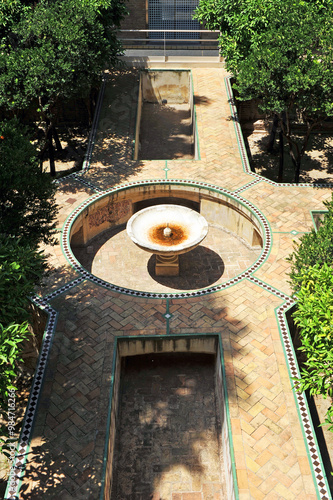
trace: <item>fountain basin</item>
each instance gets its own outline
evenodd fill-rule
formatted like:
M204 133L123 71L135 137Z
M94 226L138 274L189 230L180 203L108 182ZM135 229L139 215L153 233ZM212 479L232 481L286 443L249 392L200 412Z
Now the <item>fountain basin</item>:
M156 254L156 259L155 274L161 276L179 276L179 264L178 255L188 252L198 246L206 236L208 232L208 224L205 218L197 212L184 206L167 204L169 205L159 205L148 207L137 212L130 218L127 224L127 233L134 243L140 248L151 253Z
M127 233L135 244L144 250L158 255L171 254L176 255L188 252L196 247L206 236L208 232L208 224L205 218L197 212L184 206L167 204L169 205L158 205L145 208L134 214L129 220L127 224ZM168 226L171 230L172 236L163 236L163 230Z

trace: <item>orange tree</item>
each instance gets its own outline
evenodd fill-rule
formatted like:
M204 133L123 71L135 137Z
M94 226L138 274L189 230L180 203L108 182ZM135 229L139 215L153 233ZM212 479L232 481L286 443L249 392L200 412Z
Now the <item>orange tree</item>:
M32 108L45 126L45 135L40 148L42 152L48 148L51 174L55 175L53 156L53 140L60 146L56 131L57 113L57 105L59 101L65 102L75 97L84 97L88 95L92 87L98 85L101 80L103 71L115 65L121 52L121 45L117 38L117 28L126 11L123 0L7 0L0 10L0 108L17 114L27 108Z
M333 115L333 74L332 70L333 50L333 0L272 0L268 1L256 0L200 0L196 15L198 19L206 24L207 28L221 30L220 50L225 59L227 69L234 75L239 100L259 99L261 111L277 117L284 136L289 146L290 155L295 169L295 183L300 181L301 161L305 153L311 133L319 127L323 120ZM301 123L306 130L301 141L295 134L295 122Z
M325 204L328 210L318 231L314 230L303 236L300 243L288 260L290 261L292 266L290 275L291 283L297 299L297 308L293 315L294 321L298 328L300 345L299 349L302 354L301 377L294 382L297 390L308 390L311 395L321 395L325 398L329 397L332 402L333 390L333 273L333 199ZM333 405L331 404L327 413L325 423L329 425L329 430L333 432Z

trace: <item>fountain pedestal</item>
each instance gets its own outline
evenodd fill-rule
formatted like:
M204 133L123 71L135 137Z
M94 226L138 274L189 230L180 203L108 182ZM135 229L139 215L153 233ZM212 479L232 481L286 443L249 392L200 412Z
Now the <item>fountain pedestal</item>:
M156 254L155 272L156 276L179 276L179 259L178 255L160 255Z
M208 225L204 217L197 212L186 207L168 204L152 206L141 210L133 215L129 220L127 224L127 233L135 244L140 248L156 255L156 259L155 272L156 276L179 276L179 254L186 253L198 246L202 240L206 237L208 230Z

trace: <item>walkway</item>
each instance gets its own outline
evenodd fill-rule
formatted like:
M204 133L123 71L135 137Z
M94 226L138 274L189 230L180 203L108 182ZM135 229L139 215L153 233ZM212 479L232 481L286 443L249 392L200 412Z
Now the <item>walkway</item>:
M289 375L296 372L284 314L291 304L286 257L292 252L294 240L313 227L311 210L323 210L323 201L331 198L331 189L292 185L280 186L248 173L237 123L232 117L224 69L192 68L201 160L153 161L131 161L131 153L135 115L137 73L129 71L110 78L105 91L90 168L81 176L72 176L60 183L57 197L60 206L59 229L63 228L67 217L90 196L119 184L158 179L194 181L220 187L239 194L258 209L268 220L272 242L266 259L252 274L217 292L195 297L158 298L134 297L99 285L83 276L71 266L60 246L48 249L50 262L54 269L53 276L40 293L40 304L51 314L43 351L22 437L17 466L27 461L18 499L98 499L101 485L114 343L116 336L151 334L215 333L221 335L227 379L232 438L240 499L304 499L329 498L303 398L293 393ZM218 498L192 488L192 496L173 496L171 500ZM16 498L14 488L7 498Z

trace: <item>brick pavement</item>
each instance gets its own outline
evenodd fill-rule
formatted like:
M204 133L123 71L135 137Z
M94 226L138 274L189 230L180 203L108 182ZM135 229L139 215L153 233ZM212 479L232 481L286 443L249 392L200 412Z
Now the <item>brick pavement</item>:
M244 189L241 195L259 208L270 224L273 242L269 256L251 279L245 279L219 292L191 298L155 299L135 297L115 292L84 279L72 282L81 275L71 267L59 246L48 249L54 274L39 292L58 314L33 429L26 467L18 498L97 499L100 492L114 341L116 336L153 334L220 333L223 344L236 472L240 499L302 499L329 498L318 491L293 393L276 314L290 293L287 276L288 266L285 258L293 249L293 240L312 227L310 210L323 209L322 201L331 197L331 189L293 186L283 187L256 178L245 172L239 150L224 81L224 69L192 68L201 156L199 161L180 160L167 162L163 161L132 161L131 153L136 95L137 73L130 71L117 75L107 85L91 165L80 181L75 175L59 185L58 200L60 207L58 228L62 228L66 217L95 191L126 182L164 178L173 179L187 179L210 183L235 191ZM208 495L202 490L176 494L169 500L209 499ZM58 289L68 282L68 288Z

